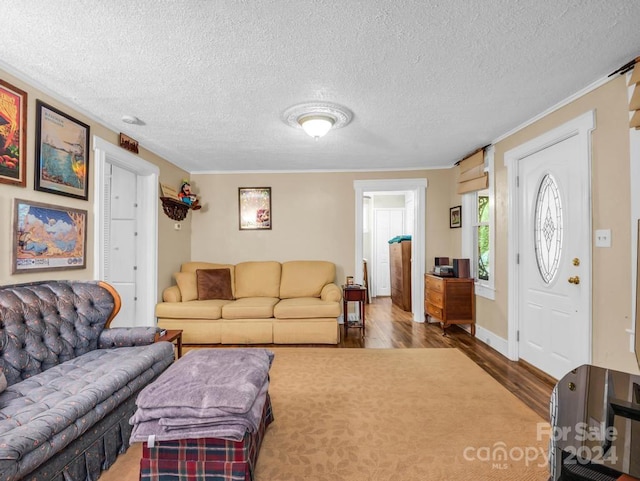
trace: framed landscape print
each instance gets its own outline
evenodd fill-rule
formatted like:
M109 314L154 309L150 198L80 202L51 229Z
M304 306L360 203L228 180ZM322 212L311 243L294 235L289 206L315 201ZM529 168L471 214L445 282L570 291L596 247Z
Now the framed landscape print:
M239 226L240 230L258 230L271 229L272 225L271 212L271 187L248 188L242 187L239 190Z
M37 99L36 104L36 126L35 189L41 191L87 200L88 196L89 152L89 126L46 104Z
M26 136L27 114L27 93L0 79L0 183L12 184L24 187L26 186Z
M461 206L455 206L457 207L450 208L450 228L460 228L461 226Z
M15 199L14 210L12 273L18 273L57 270L80 269L86 268L86 233L87 211L18 199Z

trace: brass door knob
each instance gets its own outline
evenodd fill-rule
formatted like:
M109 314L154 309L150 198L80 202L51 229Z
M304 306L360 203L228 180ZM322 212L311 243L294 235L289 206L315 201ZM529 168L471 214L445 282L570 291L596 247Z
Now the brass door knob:
M568 279L568 281L569 283L574 284L580 284L580 280L579 276L573 276Z

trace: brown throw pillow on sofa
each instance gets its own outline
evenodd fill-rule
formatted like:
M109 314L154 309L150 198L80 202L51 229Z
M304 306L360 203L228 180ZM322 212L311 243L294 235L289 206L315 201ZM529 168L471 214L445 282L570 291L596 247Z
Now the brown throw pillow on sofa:
M220 269L196 269L198 300L220 299L225 300L234 300L231 287L231 278L230 269L226 268Z

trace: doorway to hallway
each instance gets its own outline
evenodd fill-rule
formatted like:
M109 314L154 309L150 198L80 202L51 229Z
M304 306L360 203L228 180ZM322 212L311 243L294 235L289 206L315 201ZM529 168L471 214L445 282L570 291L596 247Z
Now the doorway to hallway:
M415 322L424 322L423 306L424 302L425 244L425 220L427 179L423 178L414 179L356 180L354 184L356 203L356 218L355 235L356 239L355 254L355 279L357 283L363 283L363 260L368 258L365 255L365 245L371 245L369 240L365 244L365 236L371 237L373 217L369 215L370 205L365 215L365 204L370 204L371 194L391 195L401 192L405 199L410 199L405 205L404 228L411 231L412 235L411 264L411 295L412 317ZM370 280L375 282L377 276L372 272ZM376 287L372 286L371 293L375 292ZM365 235L365 226L367 231Z

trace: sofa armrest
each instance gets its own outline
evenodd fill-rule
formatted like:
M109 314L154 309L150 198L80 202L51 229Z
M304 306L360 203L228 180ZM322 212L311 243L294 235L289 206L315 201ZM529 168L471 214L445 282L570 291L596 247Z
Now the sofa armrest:
M162 297L164 302L181 302L182 298L181 295L181 291L177 285L173 286L164 289Z
M125 327L121 328L108 328L103 330L98 339L98 349L105 349L117 347L130 347L148 345L154 343L158 329L154 327L134 327L128 328Z
M342 293L339 287L335 283L331 283L324 286L321 292L321 296L320 296L323 301L328 301L339 302L342 297Z

